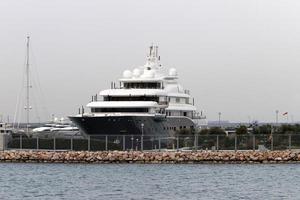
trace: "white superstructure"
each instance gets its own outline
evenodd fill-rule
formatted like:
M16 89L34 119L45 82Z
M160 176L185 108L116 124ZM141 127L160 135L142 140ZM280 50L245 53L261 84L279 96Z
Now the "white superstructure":
M122 78L119 79L120 83L118 89L113 82L111 89L104 90L100 92L98 97L94 97L92 102L91 102L86 106L91 109L91 113L84 113L87 115L99 116L130 115L142 115L163 115L167 117L187 117L191 119L199 126L207 125L204 115L198 113L189 91L184 89L178 82L178 74L176 69L174 68L169 69L167 73L165 73L158 54L158 46L151 46L147 61L145 65L131 70L124 70Z
M119 84L112 83L110 89L104 90L97 95L92 97L92 101L86 105L90 110L84 113L84 109L79 110L79 114L69 117L76 125L82 133L89 135L110 135L121 136L130 135L154 137L154 135L158 137L172 137L177 134L181 130L189 130L193 131L206 125L206 121L205 117L197 112L193 99L190 95L189 91L184 89L178 82L178 74L176 69L172 68L166 71L160 62L160 58L158 55L158 46L151 46L147 60L145 65L131 70L125 70L119 80Z

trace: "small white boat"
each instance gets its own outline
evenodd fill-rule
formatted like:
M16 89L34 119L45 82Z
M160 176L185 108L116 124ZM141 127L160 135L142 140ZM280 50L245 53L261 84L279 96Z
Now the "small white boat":
M78 128L68 123L60 123L55 122L51 123L48 123L40 127L32 129L31 134L31 135L34 139L35 137L44 138L50 138L57 137L55 138L62 137L60 138L71 137L81 137L81 135Z

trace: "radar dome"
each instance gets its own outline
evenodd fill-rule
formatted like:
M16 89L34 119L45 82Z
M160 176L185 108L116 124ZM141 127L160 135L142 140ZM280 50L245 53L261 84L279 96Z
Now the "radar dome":
M132 72L129 70L125 70L123 73L123 77L126 78L131 78L132 76Z
M177 76L177 70L175 68L171 68L170 70L169 68L169 76Z
M141 73L140 69L136 68L133 70L133 75L132 73L133 77L135 77L136 78L140 76L141 74Z

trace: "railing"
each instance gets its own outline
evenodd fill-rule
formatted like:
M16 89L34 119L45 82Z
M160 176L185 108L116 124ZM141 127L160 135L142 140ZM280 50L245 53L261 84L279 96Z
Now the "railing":
M120 150L126 151L131 150L157 151L166 150L236 150L283 150L300 149L300 134L280 135L231 135L227 136L223 135L191 135L171 137L148 136L132 135L105 135L89 136L85 138L30 138L23 136L7 139L8 143L6 145L6 149L20 149L43 150L67 150L90 151L97 151Z

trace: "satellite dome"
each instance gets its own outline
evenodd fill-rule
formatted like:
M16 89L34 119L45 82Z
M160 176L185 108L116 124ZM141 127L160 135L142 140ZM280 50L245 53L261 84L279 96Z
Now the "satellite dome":
M137 78L138 77L142 74L141 73L140 69L136 68L133 70L132 76L133 74L133 77Z
M171 68L170 70L169 68L169 76L177 76L177 70L175 68Z
M129 70L125 70L123 73L123 77L126 78L131 78L132 76L132 72Z

